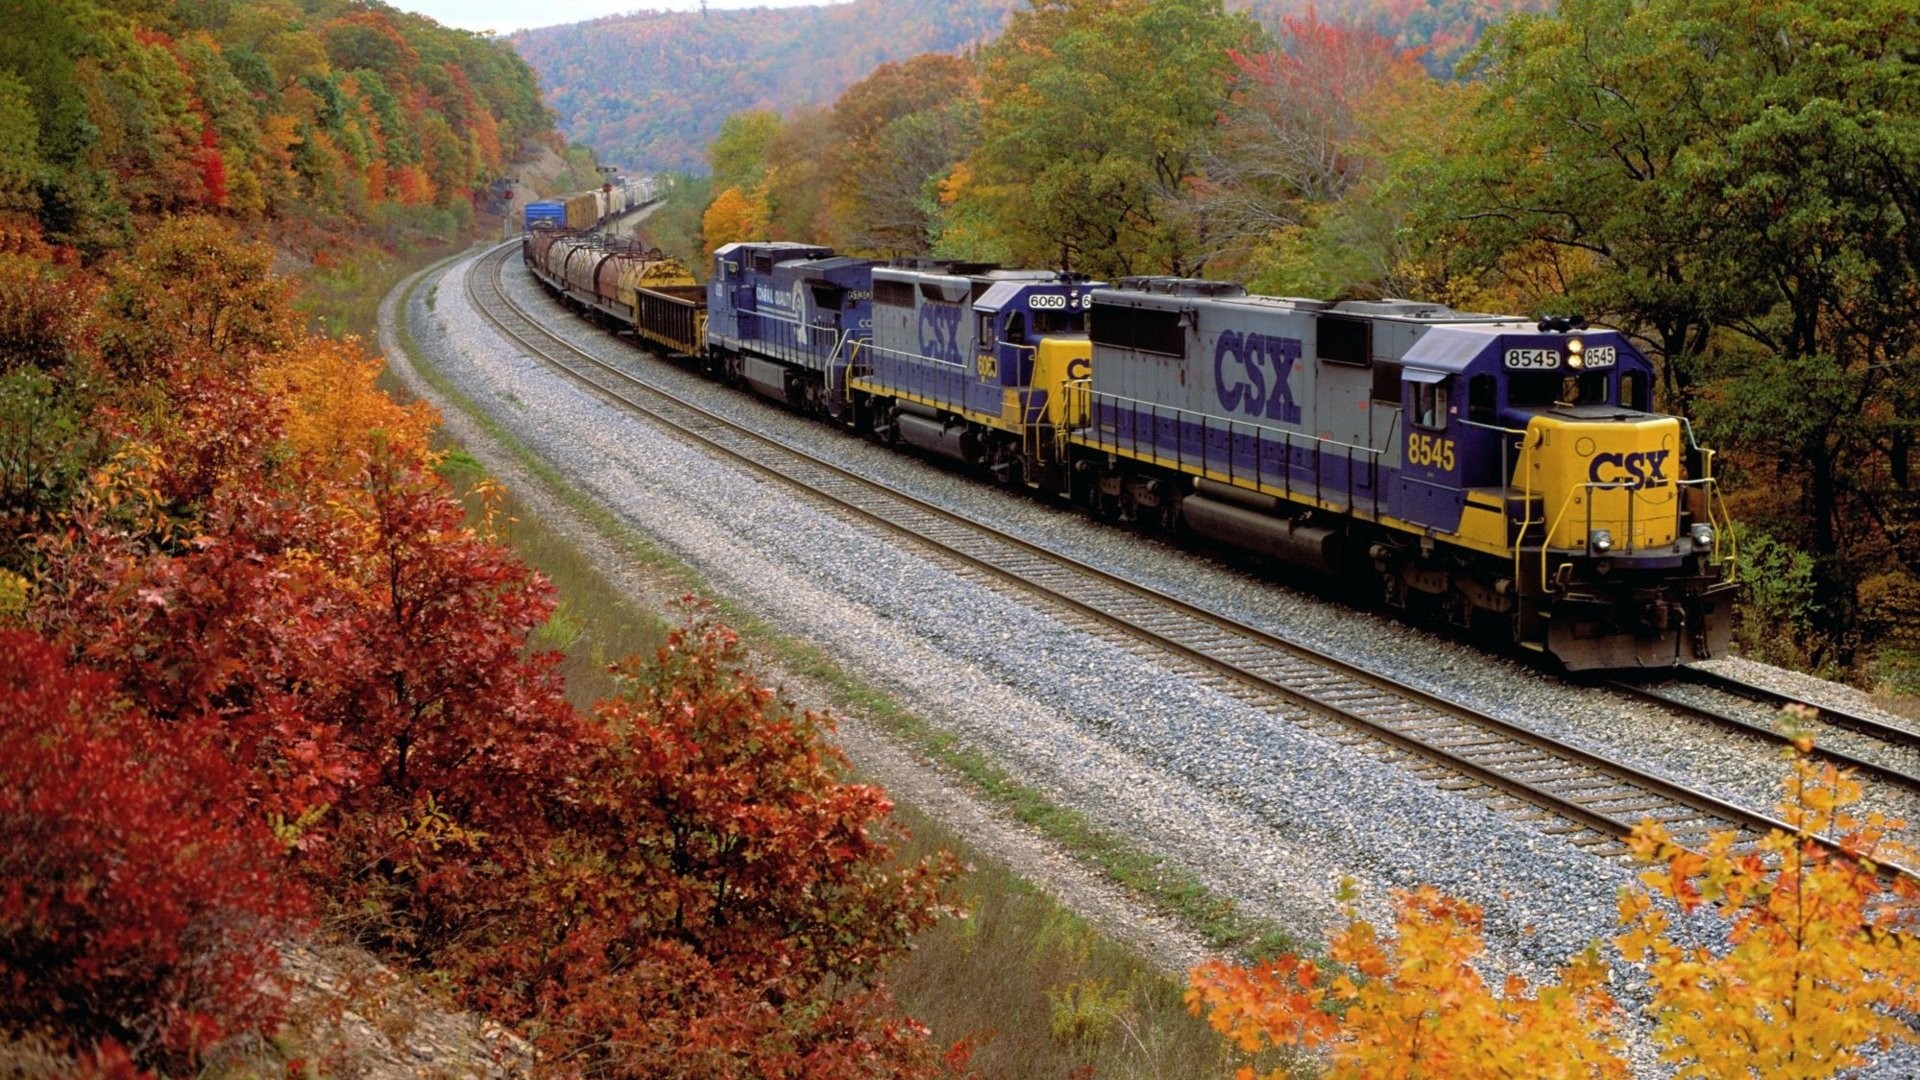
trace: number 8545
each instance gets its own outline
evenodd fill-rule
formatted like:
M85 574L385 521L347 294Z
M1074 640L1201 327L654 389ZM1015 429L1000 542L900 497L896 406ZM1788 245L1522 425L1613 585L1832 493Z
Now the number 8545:
M1433 467L1446 471L1452 471L1455 466L1455 450L1453 440L1414 432L1408 435L1407 458L1410 464Z

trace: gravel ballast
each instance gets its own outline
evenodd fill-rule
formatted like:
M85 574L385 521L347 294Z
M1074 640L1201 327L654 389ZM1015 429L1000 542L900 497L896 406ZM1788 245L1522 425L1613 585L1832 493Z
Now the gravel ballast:
M1625 858L1597 856L1468 796L1419 778L1380 749L1339 740L1210 688L1180 665L1086 634L1049 610L1007 596L875 528L844 522L783 485L717 459L589 392L504 340L470 308L462 286L470 258L432 275L383 321L383 340L396 369L407 376L390 324L404 317L417 355L528 449L624 523L695 569L717 591L784 632L816 643L849 672L995 760L1017 779L1193 874L1222 896L1307 938L1321 938L1338 918L1331 895L1344 876L1361 884L1366 914L1383 922L1388 891L1426 883L1484 906L1491 952L1485 969L1537 976L1614 931L1614 897L1636 870ZM1721 797L1762 806L1774 802L1783 767L1774 750L1602 692L1575 688L1503 659L1230 569L1207 559L894 453L708 382L579 323L576 344L701 404L912 493L1179 597ZM925 811L949 800L964 832L1004 830L1014 865L1174 968L1193 962L1198 943L1019 830L850 717L841 732L851 758ZM543 313L554 306L513 258L504 284L519 302ZM455 432L500 473L515 471L474 432ZM1912 819L1920 810L1888 797L1874 805ZM1638 1073L1657 1077L1641 1044Z

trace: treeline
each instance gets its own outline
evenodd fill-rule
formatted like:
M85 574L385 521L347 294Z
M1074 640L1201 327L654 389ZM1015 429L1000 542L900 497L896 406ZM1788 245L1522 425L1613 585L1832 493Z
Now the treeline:
M991 41L1024 4L1015 0L858 0L824 6L677 13L643 12L515 33L510 40L538 73L568 139L594 148L603 158L637 170L703 171L706 148L726 115L746 108L784 113L825 104L880 65L925 53L961 53ZM1404 49L1417 49L1433 72L1446 75L1487 25L1509 10L1543 8L1547 0L1234 0L1227 8L1246 11L1269 29L1316 7L1322 18L1372 27Z
M527 64L503 44L364 0L177 0L64 0L55 4L15 0L0 7L0 212L11 234L36 233L91 258L124 245L144 217L206 211L237 219L316 221L322 234L335 222L375 223L388 215L438 210L455 228L471 214L473 202L529 139L551 135L551 121Z
M1149 272L1242 279L1255 291L1322 297L1404 295L1478 310L1585 315L1629 331L1662 369L1665 406L1690 418L1704 443L1719 448L1750 592L1739 632L1747 654L1852 675L1900 692L1920 691L1920 509L1912 463L1920 394L1920 228L1919 14L1903 3L1829 0L1566 0L1554 14L1517 13L1495 24L1463 62L1473 79L1437 79L1417 55L1375 29L1306 15L1283 17L1273 31L1213 0L1039 0L975 55L928 55L881 67L822 109L742 111L727 120L708 151L713 188L687 245L756 237L810 240L877 255L933 254L1115 276Z

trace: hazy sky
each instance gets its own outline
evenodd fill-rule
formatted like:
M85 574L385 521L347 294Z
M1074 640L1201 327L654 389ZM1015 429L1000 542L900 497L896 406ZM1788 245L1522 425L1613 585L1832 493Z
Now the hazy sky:
M623 14L638 10L698 10L700 0L389 0L395 7L423 14L446 26L476 31L491 31L503 34L519 29L584 21L611 14ZM827 3L834 0L709 0L709 8L780 7Z

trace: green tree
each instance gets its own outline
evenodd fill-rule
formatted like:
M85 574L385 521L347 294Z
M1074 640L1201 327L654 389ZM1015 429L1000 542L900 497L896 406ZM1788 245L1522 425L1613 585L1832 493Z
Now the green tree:
M1452 162L1433 181L1423 217L1458 272L1518 276L1548 260L1557 270L1541 303L1603 316L1638 334L1662 360L1670 405L1701 417L1711 435L1785 496L1762 510L1773 530L1814 554L1817 602L1833 629L1810 650L1816 662L1854 659L1861 575L1892 559L1910 576L1920 569L1920 538L1907 465L1918 380L1912 363L1920 331L1910 314L1920 281L1920 130L1920 16L1902 0L1793 0L1757 5L1731 0L1568 0L1554 16L1517 16L1496 29L1480 53L1488 94Z
M0 213L32 213L38 209L39 202L34 187L42 178L43 165L39 153L39 128L26 85L13 75L0 70Z
M722 124L708 151L714 190L721 191L731 187L750 193L757 191L765 180L772 152L784 124L777 114L762 109L732 114Z
M1015 262L1075 269L1103 277L1146 272L1193 273L1205 259L1188 217L1177 210L1194 181L1228 91L1229 49L1248 47L1260 32L1249 20L1226 16L1219 0L1042 0L1012 18L1006 31L982 55L981 141L953 191L960 217L984 210L994 234L975 242L996 245Z

